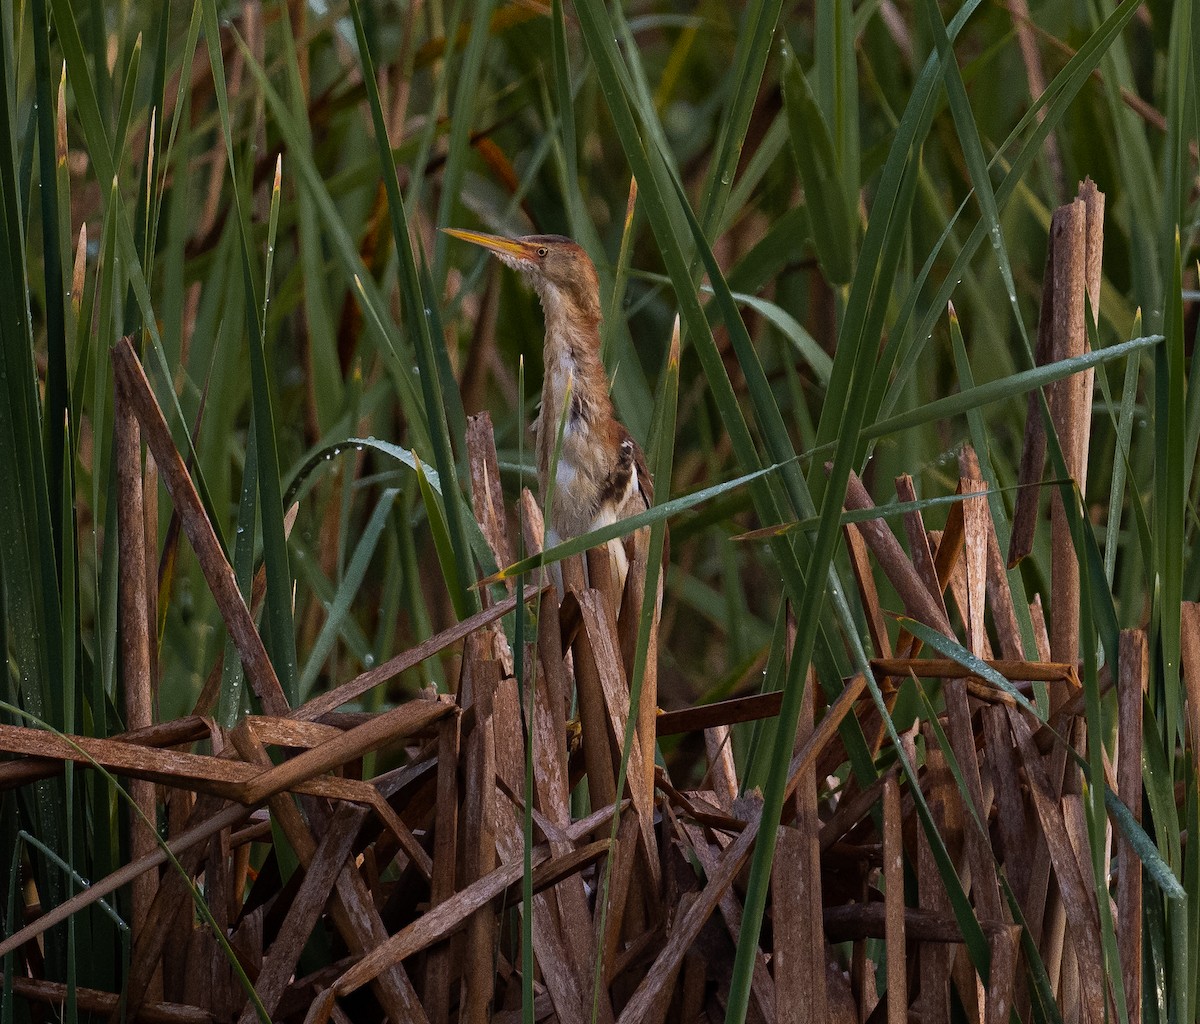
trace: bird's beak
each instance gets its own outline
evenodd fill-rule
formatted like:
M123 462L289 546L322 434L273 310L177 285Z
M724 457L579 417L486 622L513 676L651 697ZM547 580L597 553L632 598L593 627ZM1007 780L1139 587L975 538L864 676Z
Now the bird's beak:
M449 228L441 228L443 232L451 236L480 246L503 258L520 262L531 263L536 261L535 247L523 241L478 232Z

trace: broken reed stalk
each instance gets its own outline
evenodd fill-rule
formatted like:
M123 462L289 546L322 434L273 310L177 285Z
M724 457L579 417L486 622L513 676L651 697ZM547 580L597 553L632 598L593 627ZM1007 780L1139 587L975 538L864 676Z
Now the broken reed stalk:
M118 392L114 405L114 441L117 481L119 562L123 567L119 582L119 601L122 677L126 728L133 730L148 728L153 724L151 673L151 611L148 602L145 520L140 434L137 419L126 397ZM153 830L157 818L154 783L136 779L129 784L134 806L129 812L131 857L138 859L157 845ZM132 888L132 930L135 938L141 933L155 892L156 880L150 872L137 877Z
M519 961L501 925L518 901L525 841L519 823L530 799L534 821L535 1009L540 1018L634 1024L702 1013L724 966L704 952L740 937L742 904L736 883L757 838L760 804L745 796L730 752L730 724L777 713L779 694L749 695L656 716L648 732L645 706L631 707L629 618L597 558L564 567L567 597L537 581L519 596L538 601L532 720L524 730L502 617L519 606L516 594L296 709L279 708L212 735L219 757L167 749L211 734L196 719L136 730L117 739L74 741L0 726L0 747L25 759L0 768L0 785L23 785L71 759L176 787L168 801L172 845L192 879L203 874L213 898L213 915L254 964L258 993L275 1020L347 1019L341 1000L369 984L380 1013L433 1024L510 1019ZM880 520L846 527L849 553L877 657L870 666L889 701L907 679L935 680L929 691L959 773L952 772L931 722L924 723L923 757L910 733L899 738L970 900L991 955L990 984L985 991L965 951L907 779L895 764L861 790L855 779L827 793L827 777L847 762L844 722L881 750L886 730L859 676L823 708L812 675L807 680L771 892L770 946L757 950L751 1010L767 1020L948 1020L953 999L971 1022L1026 1014L1030 1005L1017 931L1001 894L999 864L1045 958L1064 1011L1099 1020L1107 999L1082 805L1067 780L1068 752L1009 696L974 678L957 661L921 657L915 638L901 633L893 647L873 572L882 568L901 596L906 612L954 638L1024 692L1047 681L1056 695L1057 727L1082 715L1080 682L1074 656L1052 661L1037 602L1031 610L1041 660L1027 659L974 452L960 453L962 498L951 510L944 532L930 534L918 512L903 519L910 556ZM195 933L184 884L168 872L145 914L129 979L128 1007L159 1019L254 1019L207 936ZM138 472L139 445L128 441L130 424L144 432L242 656L253 661L262 644L134 357L123 345L115 354L124 482ZM381 715L332 714L340 706L454 644L463 643L456 701L413 700ZM1145 634L1123 634L1118 680L1118 795L1137 813L1140 806L1141 693L1145 684ZM479 528L502 563L512 552L487 418L472 419L467 449ZM708 730L709 786L680 792L662 772L655 799L653 734ZM1140 867L1124 840L1117 840L1117 933L1127 992L1134 994L1140 975ZM52 909L0 948L15 950L74 908L163 862L157 849L64 906ZM1200 726L1200 610L1185 607L1184 677L1193 757ZM284 834L305 870L288 884L265 871L246 876L249 846L271 851L270 824ZM134 571L122 638L148 635L140 682L153 676L147 573ZM352 955L316 976L296 977L301 952L315 931L334 931ZM407 762L374 780L360 781L363 755L406 740ZM582 730L583 754L567 742L572 687L591 688L595 704ZM526 549L542 549L541 513L527 491L520 497ZM587 776L595 813L576 821L570 808L573 777ZM866 938L884 938L887 990L876 993ZM194 971L163 952L194 949L211 984L200 992ZM524 734L533 738L534 792L524 792ZM919 907L904 905L905 857L916 872ZM829 943L853 942L849 981ZM614 791L619 759L628 756L629 799ZM250 673L270 701L278 685L261 665ZM145 522L132 485L121 516ZM606 901L598 898L603 858L613 858ZM235 835L251 809L228 800L271 807ZM901 500L917 499L912 479L895 482ZM871 507L857 479L847 505ZM626 721L638 716L632 746L621 751ZM602 836L626 806L613 846ZM817 815L818 795L834 808L824 823ZM53 998L52 988L28 988L27 998ZM195 998L197 1013L178 1010L180 997Z

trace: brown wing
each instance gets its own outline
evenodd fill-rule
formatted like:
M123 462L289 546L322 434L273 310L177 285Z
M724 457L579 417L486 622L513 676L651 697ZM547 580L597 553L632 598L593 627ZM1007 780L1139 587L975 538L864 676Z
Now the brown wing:
M619 478L621 492L627 490L631 475L636 471L637 486L629 491L617 513L617 518L626 518L651 507L654 499L654 481L648 469L644 452L634 438L623 427L616 469L609 479L613 484ZM644 529L625 537L624 543L630 564L635 560L635 546L639 541L648 545L649 529ZM664 568L669 560L669 530L664 540L663 563Z

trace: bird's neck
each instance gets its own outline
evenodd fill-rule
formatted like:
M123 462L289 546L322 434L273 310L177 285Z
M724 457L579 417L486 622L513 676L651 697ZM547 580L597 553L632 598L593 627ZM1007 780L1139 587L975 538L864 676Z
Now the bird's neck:
M589 446L594 447L613 415L606 374L600 358L599 316L594 312L585 311L561 301L548 301L543 297L546 325L544 352L544 378L538 436L539 472L544 483L554 448L560 422L564 422L562 459L574 463L586 457Z

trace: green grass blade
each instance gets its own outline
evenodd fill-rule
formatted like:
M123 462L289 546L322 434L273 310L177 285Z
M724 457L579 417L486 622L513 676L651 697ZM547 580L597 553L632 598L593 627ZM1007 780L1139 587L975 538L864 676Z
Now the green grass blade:
M934 325L989 229L988 219L981 219L970 232L932 299L927 300L923 289L958 218L969 200L964 201L930 253L895 320L877 366L870 401L872 408L878 407L884 416L890 414L919 362L918 356L931 336ZM998 148L997 154L1008 153L1025 132L1032 128L994 194L996 210L1002 211L1035 160L1041 153L1046 136L1060 124L1070 105L1140 5L1134 0L1125 0L1085 42ZM927 311L914 331L907 326L920 302ZM952 43L962 10L948 26L947 35ZM1021 353L1028 368L1033 365L1032 352L1025 344Z
M728 82L728 93L720 121L721 126L702 192L699 217L705 237L709 237L723 220L735 173L769 56L771 46L782 8L782 0L752 0L742 11L743 27L738 33L732 76Z
M782 466L772 465L751 473L655 505L642 512L569 539L506 567L482 582L487 583L500 582L581 553L613 539L626 536L645 526L652 526L677 514L780 470Z
M8 32L0 32L0 177L0 234L4 248L0 271L0 306L8 312L0 321L0 482L0 567L9 656L20 670L15 678L6 668L4 694L15 682L18 701L33 713L61 722L64 718L62 684L61 612L41 426L42 422L33 358L33 341L26 281L25 235L12 114L13 56ZM66 831L61 783L49 779L32 787L32 828L51 848L62 849ZM39 889L44 885L44 906L58 905L66 895L60 875L35 858ZM64 975L65 951L62 933L48 935L47 957L58 978Z
M880 438L920 425L946 419L992 403L1019 396L1090 368L1132 355L1144 349L1159 348L1164 340L1163 335L1150 335L1021 371L1006 377L968 388L956 394L927 403L916 409L882 419L863 429L863 438Z
M1155 447L1152 525L1154 572L1157 577L1152 612L1152 629L1157 635L1159 669L1153 691L1164 716L1160 724L1164 743L1172 748L1184 728L1183 693L1180 676L1182 578L1184 547L1183 529L1188 468L1185 464L1185 393L1186 383L1180 245L1177 231L1172 272L1168 277L1164 329L1167 343L1155 349L1153 406Z
M58 106L52 96L53 75L49 53L49 27L45 0L36 0L31 4L37 102L39 186L43 251L42 267L44 276L46 301L47 374L44 409L47 486L51 495L61 495L65 473L67 414L69 400L66 340L66 290L62 273L63 258L59 245L63 215L59 205L55 117ZM61 507L54 501L49 509L55 560L61 564L65 539Z
M428 475L421 461L416 458L416 473L443 576L448 581L454 578L456 556L450 536L442 503L430 483ZM461 593L451 588L450 595L457 616L461 619L467 617L470 613Z
M858 85L857 61L855 52L856 18L852 13L850 0L823 0L816 5L814 70L816 74L818 98L836 145L839 180L843 182L845 201L852 210L856 207L860 180ZM853 246L853 236L847 236L846 245Z
M444 169L436 224L449 227L454 221L454 211L459 200L466 169L466 162L471 150L471 133L487 48L491 35L490 20L495 0L475 0L466 47L457 71L453 76L454 99L449 124L449 142ZM447 236L439 233L434 237L433 272L438 286L434 294L443 293L447 269ZM357 36L365 71L370 61L366 33L360 29ZM388 183L389 203L403 215L397 182L392 196L394 173ZM383 121L380 117L375 125L382 145L387 136L382 130ZM361 23L356 0L352 7L358 27ZM390 160L384 159L384 170L386 175ZM396 238L402 237L407 246L407 233Z
M815 249L826 277L832 285L844 285L850 281L853 273L855 226L844 181L830 129L808 81L790 45L782 45L781 52L783 63L783 88L785 109L790 129L791 151L797 165L804 188Z
M357 0L351 0L351 7L385 185L394 242L400 258L402 298L409 330L415 336L418 366L435 466L444 484L443 493L450 539L455 557L452 575L446 579L458 593L457 607L469 614L479 608L478 596L470 591L472 566L465 522L470 507L457 485L443 387L453 387L454 380L442 381L434 351L433 334L433 299L423 295L421 276L414 258L407 217L399 186L374 70ZM486 31L486 13L482 13L480 31Z
M399 488L389 488L383 493L365 526L325 619L309 654L308 660L300 677L299 688L301 699L306 699L319 673L324 665L343 626L354 598L360 591L368 569L399 492Z
M294 707L297 702L297 660L292 605L292 573L288 557L273 398L266 358L266 344L268 324L269 279L260 283L247 213L241 193L220 46L215 43L220 38L215 0L204 0L203 21L226 149L237 228L240 236L247 331L251 336L250 357L253 400L253 421L258 453L259 512L262 529L267 588L265 616L269 627L267 634L273 663L286 698ZM277 162L272 196L267 246L267 276L271 269L279 210L281 165Z

